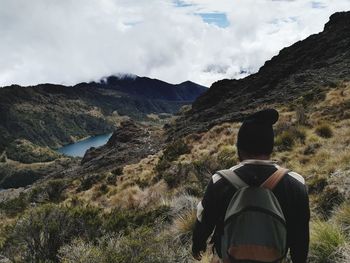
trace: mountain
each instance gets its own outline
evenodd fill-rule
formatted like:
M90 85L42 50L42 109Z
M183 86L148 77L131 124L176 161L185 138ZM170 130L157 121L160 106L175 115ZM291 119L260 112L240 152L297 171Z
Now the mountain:
M135 76L116 77L111 76L98 82L82 83L72 86L68 86L49 84L43 84L28 87L14 86L0 88L0 150L4 149L6 145L16 139L25 139L37 145L55 147L73 142L87 136L106 133L114 130L122 120L129 117L138 120L147 120L147 114L172 114L176 112L184 105L189 104L197 97L207 89L197 84L188 81L177 85L173 85L159 80Z
M240 80L223 80L216 82L192 104L192 109L177 119L175 126L167 126L169 139L196 132L207 130L217 124L229 121L239 121L248 113L266 105L283 105L306 106L310 105L327 91L341 81L350 80L350 12L340 12L331 16L329 21L325 26L323 32L311 36L288 47L281 50L278 55L265 63L257 73Z

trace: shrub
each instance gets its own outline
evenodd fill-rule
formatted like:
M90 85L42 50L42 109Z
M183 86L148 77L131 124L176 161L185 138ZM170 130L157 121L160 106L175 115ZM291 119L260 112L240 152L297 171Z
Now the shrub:
M174 163L165 171L160 176L167 184L170 188L173 188L177 186L181 183L185 183L190 174L194 169L192 165L187 163Z
M293 136L290 132L286 131L283 131L280 135L277 136L275 140L275 144L277 148L277 149L282 150L290 150L294 144L294 140Z
M46 191L48 198L49 201L54 202L58 202L62 200L62 194L65 189L67 185L67 181L63 179L55 179L47 182L46 187Z
M75 239L72 243L62 246L59 251L59 257L61 261L61 262L68 263L91 263L104 262L100 259L102 259L104 254L102 249L98 247L93 245L94 244L84 242L82 239Z
M24 187L33 183L38 180L41 176L39 172L33 170L27 169L19 169L21 170L16 170L11 174L9 174L1 181L0 186L2 188L6 188L4 189L11 188L15 188Z
M27 196L23 193L22 193L17 197L1 202L0 205L0 210L4 211L7 216L13 217L22 212L27 208L29 204L27 198Z
M88 239L92 239L100 235L99 229L101 225L99 214L99 210L89 207L78 207L72 208L64 207L60 207L56 205L45 205L29 210L22 216L18 219L11 235L12 245L6 249L9 251L16 249L25 262L48 262L46 260L57 261L57 251L62 245L68 243L74 238L79 237L83 237ZM11 255L13 257L18 255Z
M278 150L286 151L287 150L291 150L295 143L298 142L303 143L305 142L306 134L303 128L299 127L289 127L289 129L287 130L282 131L279 135L276 136L275 142L275 146L276 146Z
M66 211L62 210L57 207L48 205L32 210L27 213L19 219L14 229L13 236L14 240L21 248L22 252L22 256L26 261L33 262L38 262L46 260L57 260L56 254L60 246L69 240L74 234L75 229L73 221L69 216Z
M6 163L7 159L6 154L4 151L0 156L0 162L5 163Z
M149 211L145 211L139 210L128 211L117 209L113 210L110 214L104 216L104 220L103 225L104 230L108 232L118 232L125 229L132 229L133 227L146 226L150 226L154 225L154 222L158 220L165 221L169 221L169 207L165 206L161 206L157 208Z
M81 179L81 183L80 185L77 189L77 191L84 191L88 190L95 184L101 180L101 176L99 175L88 175L90 176L85 176L85 177Z
M112 174L116 176L119 176L123 174L123 167L122 166L118 166L118 167L113 170L112 169Z
M331 138L333 135L333 131L331 127L329 126L331 125L326 124L322 124L318 126L317 126L315 130L316 134L321 137L324 138Z
M176 243L171 235L164 232L160 232L158 228L140 227L127 232L130 234L123 233L104 236L98 239L96 243L86 243L82 240L77 240L68 245L63 246L60 250L59 254L62 261L68 263L78 262L101 263L127 262L134 263L157 263L170 262L187 263L189 256L188 248ZM160 222L155 222L159 226Z
M48 202L58 202L65 198L62 195L63 191L65 190L68 184L68 181L64 179L54 179L48 181L44 184L40 186L34 187L31 191L28 198L30 202L36 202L41 203Z
M310 244L310 262L325 263L331 263L335 262L336 255L339 248L345 244L346 239L341 229L337 225L327 222L319 221L319 220L312 223L311 227Z
M162 173L171 166L171 162L175 161L179 156L190 152L190 149L186 143L182 140L177 140L167 146L159 160L155 168L155 172L156 171L158 175Z

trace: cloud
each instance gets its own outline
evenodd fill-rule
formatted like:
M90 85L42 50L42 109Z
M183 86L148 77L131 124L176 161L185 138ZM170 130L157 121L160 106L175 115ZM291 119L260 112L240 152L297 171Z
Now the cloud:
M277 54L280 49L321 30L331 14L337 11L350 9L350 0L321 0L317 1L297 0L292 1L282 0L239 0L235 1L219 0L85 0L2 0L0 11L0 86L14 84L29 85L49 82L53 83L74 84L83 81L97 80L110 74L129 73L157 78L174 83L190 80L209 86L212 82L224 78L238 78L257 71L266 60Z

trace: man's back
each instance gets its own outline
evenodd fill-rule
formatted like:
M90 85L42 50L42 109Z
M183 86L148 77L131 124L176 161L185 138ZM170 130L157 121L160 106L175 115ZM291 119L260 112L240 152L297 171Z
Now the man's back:
M309 239L309 228L308 224L310 216L308 197L306 188L304 184L304 179L299 175L293 172L289 172L282 179L274 189L273 192L279 202L286 219L287 227L287 241L290 249L293 262L306 262ZM215 227L215 231L213 239L216 249L220 254L220 243L224 225L224 218L227 206L236 190L228 181L217 174L214 174L208 186L202 201L199 205L197 214L198 218L193 235L193 251L203 250L207 239ZM277 170L278 166L271 161L259 160L246 160L236 166L231 168L244 182L251 186L259 186L272 174Z

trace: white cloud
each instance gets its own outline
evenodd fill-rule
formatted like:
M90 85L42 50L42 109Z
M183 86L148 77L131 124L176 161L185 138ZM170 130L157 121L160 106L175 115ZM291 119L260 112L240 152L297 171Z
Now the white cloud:
M153 77L174 83L190 80L209 86L212 82L224 78L235 78L244 76L249 72L255 72L265 61L275 55L282 48L321 30L331 14L337 11L350 10L350 0L296 0L292 1L282 0L188 0L184 1L156 0L1 0L0 13L0 86L14 84L28 85L46 82L69 84L99 79L104 76L121 72ZM228 26L223 28L205 22L199 14L214 13L224 14L229 22Z

